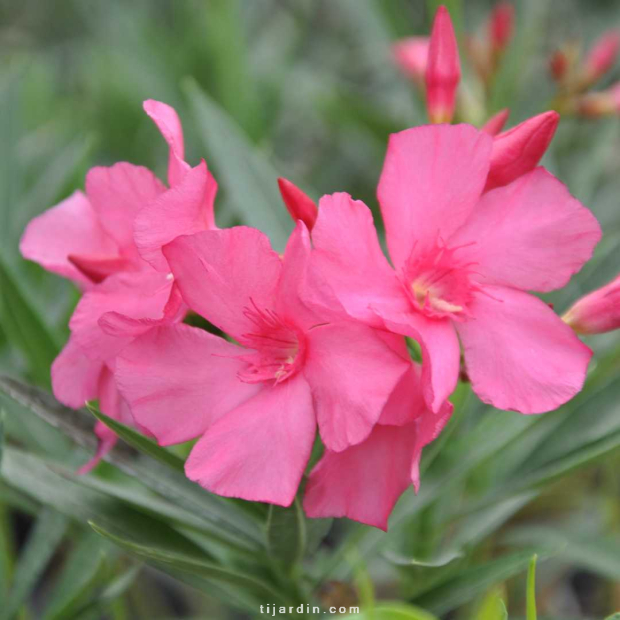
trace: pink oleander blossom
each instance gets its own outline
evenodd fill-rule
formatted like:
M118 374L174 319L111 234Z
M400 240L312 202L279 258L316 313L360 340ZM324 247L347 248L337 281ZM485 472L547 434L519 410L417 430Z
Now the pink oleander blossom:
M418 85L423 86L425 74L427 66L429 45L430 41L430 37L409 37L396 42L392 48L393 57L395 61L404 74L413 79Z
M422 394L419 365L411 363L409 371L405 374L392 394L379 420L368 437L363 442L339 452L327 450L310 474L305 490L304 509L310 518L333 517L345 517L386 530L389 516L398 498L412 483L417 493L420 484L419 463L423 447L438 436L452 413L452 405L446 401L437 415L427 408Z
M563 316L564 321L578 333L583 334L597 334L620 329L620 275L609 284L586 295L577 301Z
M178 117L172 108L160 102L146 101L143 107L157 125L170 147L168 189L149 169L124 162L108 167L95 167L86 176L86 193L76 192L69 198L31 221L22 237L20 248L24 257L35 261L48 270L73 280L85 291L70 322L71 334L69 341L52 366L52 384L55 396L67 406L78 408L87 400L99 399L102 412L127 424L132 422L128 407L116 390L112 376L116 354L136 335L156 325L179 321L184 316L185 310L160 248L177 236L214 227L213 204L217 187L204 162L192 169L184 160L183 135ZM86 470L95 465L102 454L114 444L114 434L99 422L95 430L101 441L97 457L86 466ZM105 313L108 317L103 326L99 323Z
M554 409L574 396L582 388L591 352L546 304L526 291L548 292L565 285L589 258L602 233L596 220L555 177L539 167L496 189L485 192L495 141L488 135L468 125L419 127L391 135L378 193L393 268L382 255L368 207L345 194L323 197L312 236L314 247L314 268L326 278L350 316L416 339L421 345L423 356L422 380L425 397L433 411L438 411L457 384L460 364L460 337L467 371L475 391L482 400L499 408L534 414Z
M116 381L137 422L165 446L200 437L185 465L188 477L214 493L288 506L294 498L314 442L317 422L326 448L338 452L367 439L396 386L410 366L402 338L351 320L333 299L332 310L320 314L303 303L306 293L321 286L306 275L311 242L305 225L300 221L289 242L283 258L273 251L265 234L247 227L203 232L178 238L163 249L185 302L239 344L183 324L152 329L125 348L116 360Z

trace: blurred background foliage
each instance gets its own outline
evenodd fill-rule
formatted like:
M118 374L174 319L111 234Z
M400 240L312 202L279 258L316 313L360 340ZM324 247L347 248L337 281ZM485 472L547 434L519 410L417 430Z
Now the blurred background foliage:
M599 620L620 608L620 337L612 334L587 339L597 354L584 392L560 410L537 418L496 411L480 403L463 383L455 395L456 415L440 439L425 451L421 494L406 493L392 516L389 534L350 522L305 521L297 506L282 511L215 498L183 480L180 453L161 450L120 428L133 448L119 447L93 476L78 478L73 473L93 449L91 414L66 412L43 395L2 380L0 489L0 618L246 618L258 615L258 603L314 601L347 605L361 601L365 619L432 618L410 608L373 606L376 599L414 605L441 619L503 619L496 598L505 600L511 619L525 618L525 571L534 551L538 552L538 618ZM276 176L286 176L313 196L344 190L376 209L375 189L389 133L425 122L423 101L392 63L389 44L401 37L427 33L437 1L416 0L23 0L0 0L0 367L4 373L48 390L49 366L67 336L67 321L78 295L69 284L20 259L16 246L26 221L82 186L87 168L123 160L147 166L165 177L166 147L140 104L150 97L175 105L183 121L190 163L204 157L221 185L215 212L220 227L244 222L264 229L281 248L291 226L277 193ZM554 94L546 64L550 51L569 38L588 44L610 26L620 26L620 5L617 0L516 0L517 32L487 100L477 110L480 122L503 107L511 107L510 126L547 108ZM564 118L544 162L600 219L605 235L592 262L563 290L547 297L561 313L580 295L609 281L620 269L620 121ZM460 37L483 29L492 0L446 1ZM602 85L620 79L620 67L616 66Z

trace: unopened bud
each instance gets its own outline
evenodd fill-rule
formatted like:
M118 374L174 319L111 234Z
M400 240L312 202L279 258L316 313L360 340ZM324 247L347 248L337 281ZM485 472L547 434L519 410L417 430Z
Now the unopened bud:
M396 42L392 48L393 56L397 64L404 73L418 84L423 86L427 63L430 39L427 37L411 37Z
M496 5L492 11L489 23L489 37L493 53L501 53L509 44L513 34L514 28L514 7L508 2L501 2Z
M558 49L549 57L549 70L551 75L555 81L560 82L564 81L567 75L570 65L570 61L564 49Z
M547 149L555 132L560 118L558 113L554 111L549 111L531 118L505 132L501 133L494 138L489 172L485 191L508 184L522 175L535 168Z
M581 298L562 317L564 321L578 333L583 334L595 334L620 329L620 275L609 284Z
M461 76L459 55L457 42L450 16L445 6L440 6L435 16L428 53L428 61L425 76L427 91L427 107L429 118L432 123L446 123L451 121L454 113L456 100L456 92Z
M493 136L495 136L501 132L509 116L510 112L509 108L505 108L490 118L481 129L485 132Z
M281 195L286 207L294 222L302 220L310 232L316 221L318 214L318 209L315 203L304 192L291 182L283 178L278 178L278 183Z
M584 62L584 82L589 85L595 82L606 73L612 67L616 60L620 47L620 32L614 30L606 33L600 37L588 53Z

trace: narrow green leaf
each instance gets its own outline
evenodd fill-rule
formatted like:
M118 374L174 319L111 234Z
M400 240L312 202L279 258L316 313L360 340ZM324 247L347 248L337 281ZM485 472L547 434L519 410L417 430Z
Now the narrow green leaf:
M507 616L504 603L502 599L505 594L503 587L498 587L490 590L483 600L479 610L474 620L506 620Z
M38 582L41 575L62 541L67 529L68 520L62 514L50 509L44 509L38 518L30 534L16 566L12 586L6 604L0 611L0 617L4 620L8 620L14 617L22 606L28 599Z
M298 498L287 508L271 505L269 509L266 527L267 548L270 556L274 561L288 569L292 568L301 562L305 552L307 540L306 520Z
M537 620L536 597L536 568L537 556L535 553L531 559L528 571L527 580L527 592L526 597L527 613L526 620Z
M100 421L112 430L128 444L143 453L180 472L184 471L184 461L169 451L159 446L153 441L135 430L107 416L101 412L91 403L86 404L89 411Z
M383 603L375 607L371 610L365 610L360 613L347 616L342 620L438 620L435 616L418 607L401 603Z
M55 584L44 614L47 620L68 620L76 616L76 610L82 606L95 587L102 570L104 557L100 538L86 531L77 538L77 542L73 545L62 567L62 571Z
M93 521L89 522L95 532L129 552L155 565L163 570L170 569L190 573L195 576L199 576L211 581L242 588L256 595L258 600L291 603L281 593L273 589L269 584L249 575L226 568L209 561L208 556L201 556L196 553L192 554L177 552L148 543L138 543L111 533Z
M176 505L198 517L210 525L211 534L227 540L229 544L255 551L263 545L264 537L258 523L233 502L209 493L187 479L176 462L174 468L161 462L179 458L153 444L145 444L148 449L160 451L156 456L138 455L124 443L119 443L105 458L127 474L140 481L146 486ZM0 389L17 402L62 431L77 443L94 452L96 439L92 431L94 425L92 416L84 410L77 411L64 407L48 393L0 375ZM132 430L119 424L118 429L124 433ZM136 436L132 435L131 439L141 445ZM165 451L169 456L161 455Z
M3 331L11 342L24 356L28 363L28 370L37 383L44 385L50 385L50 368L52 363L59 351L59 347L38 313L21 288L16 277L10 270L0 254L0 321Z
M270 162L251 143L225 111L206 94L199 87L193 80L187 80L184 86L200 130L204 146L210 156L209 165L217 171L217 176L244 223L256 227L268 234L276 250L283 251L289 233L293 226L281 199L277 185L278 174Z
M416 598L415 602L423 608L431 610L441 616L495 585L519 573L530 563L532 554L530 550L512 553L478 566L464 568L456 574L451 576L444 582L435 586L427 592Z

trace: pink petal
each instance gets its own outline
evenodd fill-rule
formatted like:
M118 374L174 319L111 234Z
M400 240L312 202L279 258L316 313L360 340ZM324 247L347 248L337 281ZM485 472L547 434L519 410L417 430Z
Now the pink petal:
M365 441L340 452L327 451L312 471L305 492L304 509L308 517L314 518L331 517L345 517L386 530L389 516L398 499L411 483L411 470L413 451L416 439L416 427L414 423L403 426L389 426L377 425Z
M308 348L304 373L312 388L321 436L328 449L340 451L365 439L378 419L395 387L409 367L409 363L393 350L375 330L358 323L348 322L317 327L307 332Z
M292 503L311 452L315 434L315 421L311 394L309 386L300 374L274 387L265 385L257 395L218 420L195 446L186 463L186 475L208 490L220 495L287 506Z
M303 221L298 221L297 226L289 238L282 261L281 275L277 287L275 306L275 310L279 316L290 324L295 325L301 329L307 329L325 321L309 302L317 297L320 293L321 282L316 279L308 270L311 250L309 233Z
M72 335L62 351L53 362L51 370L52 385L54 396L62 403L69 407L77 409L83 406L87 400L95 400L98 396L98 388L100 377L104 367L101 361L92 360L87 357L76 341L75 337Z
M135 241L141 256L157 270L168 272L169 268L161 249L165 245L177 237L215 228L214 215L214 202L217 189L217 184L203 160L198 166L189 170L180 182L164 193L160 194L158 198L140 210L134 223Z
M312 230L316 220L318 212L316 204L304 192L291 182L283 178L278 178L278 184L282 198L289 213L295 223L299 220L303 221L308 230Z
M550 291L564 286L592 255L594 248L601 236L600 226L591 212L570 195L566 187L544 169L538 168L508 185L486 193L467 222L451 240L451 246L463 245L461 257L470 256L482 283L502 284L525 290Z
M531 118L510 129L496 136L493 140L493 148L491 156L491 162L485 191L507 184L535 168L547 149L555 133L560 118L558 113L554 111L549 111Z
M377 423L384 425L392 425L401 426L411 422L428 411L424 398L421 377L421 366L410 362L408 370L402 377L389 398ZM400 338L403 342L405 338Z
M435 244L438 239L446 239L465 222L478 200L486 180L493 141L490 136L468 125L452 126L443 125L417 127L391 135L378 189L378 196L385 224L389 251L396 269L400 269L408 258L415 244Z
M247 310L254 304L262 310L273 309L276 289L281 270L281 261L277 253L272 250L268 238L258 230L241 226L223 230L206 231L189 236L179 237L163 248L164 252L185 301L193 310L224 331L238 340L255 329L255 325L247 315Z
M165 190L165 186L147 169L143 167L122 162L109 167L96 167L91 169L86 176L86 193L105 230L119 245L124 255L130 257L136 257L135 245L133 235L133 222L139 210L153 200Z
M135 420L157 438L159 444L166 445L184 442L202 434L219 418L255 394L260 387L255 384L242 383L236 375L246 364L237 358L243 353L242 349L203 330L184 325L154 328L138 338L123 350L116 360L115 377L121 393L129 404Z
M102 259L118 259L118 247L101 226L96 213L83 192L76 191L67 199L30 221L20 241L20 251L24 258L38 263L47 270L63 276L83 285L91 285L91 280L80 271L69 259L69 255L80 255L84 254Z
M136 271L136 264L131 260L124 257L104 258L70 254L68 257L69 262L73 265L90 281L94 283L99 283L106 279L110 275L126 271Z
M542 300L523 292L503 287L485 287L486 294L478 294L471 305L472 319L456 325L463 344L467 370L475 392L483 401L501 409L515 410L526 414L541 413L555 409L569 400L581 390L592 353Z
M416 440L413 455L414 453L411 469L411 480L417 494L420 486L420 471L419 467L422 454L422 449L438 437L449 420L453 412L453 404L446 400L438 413L434 414L428 411L418 417L415 422L416 432Z
M386 328L393 332L411 337L421 345L423 359L422 370L422 386L425 399L430 408L435 412L439 412L444 403L456 387L460 370L460 349L458 339L452 322L448 319L430 319L415 311L403 312L396 312L385 306L372 308L383 322Z
M184 143L182 127L180 120L175 110L170 106L164 103L153 100L146 100L143 104L144 110L155 123L169 146L169 152L168 181L171 188L181 182L185 174L189 170L189 166L184 160Z
M347 193L338 193L321 198L318 218L312 232L313 249L312 260L314 267L328 282L347 311L352 316L372 323L376 317L369 307L371 303L385 303L392 299L404 297L402 285L381 250L371 212L363 202L353 200Z
M108 312L115 312L133 319L149 319L156 321L166 318L163 313L170 298L173 281L163 274L155 272L139 272L113 275L86 293L79 302L69 324L75 340L86 355L95 360L108 360L115 356L137 334L132 324L126 332L119 331L111 333L104 331L99 323L99 319ZM143 329L153 326L153 322L147 322Z

